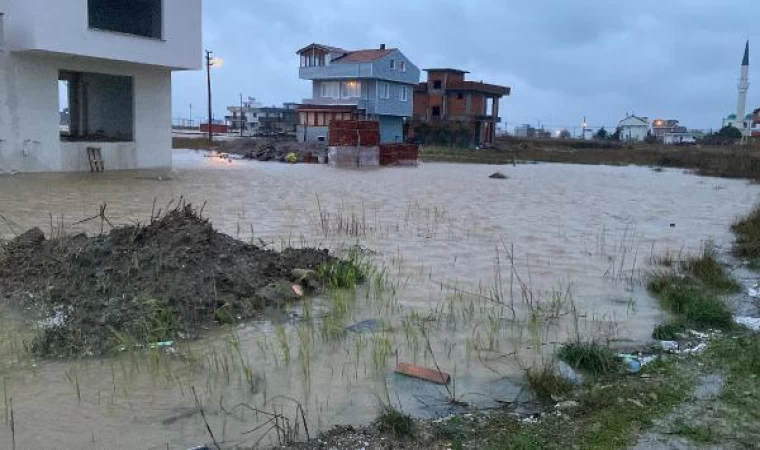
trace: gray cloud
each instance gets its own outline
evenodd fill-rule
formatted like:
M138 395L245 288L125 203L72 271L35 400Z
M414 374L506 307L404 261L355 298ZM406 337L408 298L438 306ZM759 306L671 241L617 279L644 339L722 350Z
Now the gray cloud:
M399 48L420 67L449 66L470 70L472 79L513 86L513 95L502 100L501 110L504 121L511 125L541 121L549 126L577 126L585 114L592 125L611 125L627 113L680 119L685 126L704 128L719 127L721 118L735 108L737 79L744 40L749 39L760 49L760 3L755 0L641 0L637 2L541 0L522 2L502 0L391 0L377 1L341 0L310 2L295 0L226 0L222 2L204 1L204 43L226 62L222 68L214 71L215 116L223 115L226 105L237 103L239 92L270 104L301 100L309 95L309 82L298 79L296 49L314 41L351 49L374 47L382 43ZM187 117L191 102L197 119L205 109L205 75L199 71L174 75L174 117ZM750 72L751 82L749 107L760 107L760 51Z

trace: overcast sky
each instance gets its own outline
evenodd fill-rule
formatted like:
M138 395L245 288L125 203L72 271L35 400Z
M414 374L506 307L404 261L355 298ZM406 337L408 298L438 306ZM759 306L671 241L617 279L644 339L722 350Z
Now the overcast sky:
M551 128L579 126L585 114L592 126L613 125L628 112L646 116L678 119L689 128L718 128L722 118L736 109L737 84L745 40L755 41L751 57L748 111L760 107L760 0L639 0L632 2L604 0L372 0L325 0L318 2L302 0L204 0L204 45L225 61L223 67L213 71L215 118L224 114L226 106L237 103L241 92L268 105L291 101L299 102L310 95L310 82L298 79L298 49L313 42L353 49L378 47L382 43L398 48L420 68L443 66L469 70L472 80L512 86L512 95L502 100L500 115L510 129L516 124L540 122ZM205 116L205 75L201 71L174 74L174 117L188 117L191 102L195 119Z

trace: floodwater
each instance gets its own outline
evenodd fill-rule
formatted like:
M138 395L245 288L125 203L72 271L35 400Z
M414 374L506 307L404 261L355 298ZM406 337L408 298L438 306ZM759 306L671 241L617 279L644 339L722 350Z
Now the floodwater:
M608 340L624 348L647 340L654 325L664 317L641 284L653 256L698 250L708 239L725 251L733 240L728 229L734 217L749 210L760 193L760 188L745 181L699 177L672 170L657 172L646 168L548 164L508 166L424 164L416 168L342 170L325 166L229 161L190 151L176 151L174 171L89 174L40 174L0 176L0 237L7 238L32 226L53 230L100 232L100 219L74 224L98 214L100 204L113 224L149 219L151 211L181 197L198 205L205 203L204 213L221 232L274 247L317 245L340 251L356 247L387 276L373 278L369 287L310 300L284 314L265 314L260 320L225 329L209 330L202 341L178 344L172 351L129 351L112 358L71 361L33 360L24 349L36 326L27 315L8 307L0 309L0 372L5 407L0 424L0 448L37 449L183 449L212 442L209 430L224 449L278 443L277 429L312 435L335 424L362 424L374 419L382 402L401 403L405 411L428 417L451 412L450 397L481 407L519 396L522 369L551 353L556 343L575 335ZM447 389L395 376L391 371L398 361L415 362L451 373L455 382ZM487 178L496 169L509 175L507 181ZM374 318L349 332L342 327Z

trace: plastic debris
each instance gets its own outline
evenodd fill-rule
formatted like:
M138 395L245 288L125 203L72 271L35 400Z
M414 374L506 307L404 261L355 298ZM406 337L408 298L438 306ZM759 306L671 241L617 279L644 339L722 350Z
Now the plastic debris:
M680 344L676 341L660 341L660 346L663 351L670 352L674 352L679 350L680 346Z
M563 361L559 361L557 365L557 371L560 376L572 384L577 385L582 384L582 375L575 371L570 365Z
M753 298L760 298L760 284L755 283L752 287L748 288L748 295Z
M707 345L705 342L701 342L696 346L692 348L682 350L678 353L693 354L697 354L701 353L705 350L707 349Z
M622 359L623 364L626 366L626 370L630 373L635 374L640 372L642 365L638 360L636 356L625 354L621 354L617 356Z
M161 342L158 342L150 344L149 348L151 349L162 348L166 348L173 347L175 343L174 341L165 341Z
M745 326L753 331L760 332L760 318L744 317L734 317L734 321L738 324Z
M420 379L438 384L448 384L452 377L447 373L436 370L430 369L410 363L399 363L395 370L396 373L411 377Z
M294 294L299 298L304 296L304 292L303 287L299 284L293 284L291 288Z

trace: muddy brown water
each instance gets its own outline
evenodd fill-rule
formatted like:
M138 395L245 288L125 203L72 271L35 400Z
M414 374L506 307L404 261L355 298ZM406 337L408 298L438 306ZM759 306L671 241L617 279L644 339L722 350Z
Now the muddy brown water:
M665 317L641 285L651 257L665 252L696 251L708 239L726 251L733 240L728 228L734 217L749 210L760 194L760 187L742 181L698 177L675 170L656 172L646 168L548 164L509 166L424 164L419 167L353 171L320 166L230 161L191 151L176 151L174 171L89 174L44 174L0 176L0 236L6 239L32 226L55 230L99 232L100 220L71 225L98 212L98 205L107 204L106 214L114 224L148 219L154 202L160 207L181 196L200 205L218 230L278 248L289 245L321 245L340 251L358 245L376 266L386 268L388 284L380 293L370 289L312 300L289 311L264 314L260 320L208 332L202 341L177 344L173 351L129 351L111 358L40 362L23 351L37 324L28 313L4 307L0 311L0 371L4 403L0 425L0 448L11 448L10 410L12 401L16 447L25 449L188 448L212 441L193 395L194 390L213 433L224 449L278 443L267 413L283 414L304 437L304 428L293 399L301 403L310 434L337 424L363 424L374 418L382 401L400 402L405 410L423 416L448 414L451 394L477 407L520 397L520 368L551 353L556 343L576 334L606 337L622 347L647 341L653 325ZM429 366L437 364L455 377L454 392L392 375L396 361L413 361ZM379 320L345 333L325 332L370 319ZM345 301L348 313L338 321L329 317ZM565 311L552 316L548 304L561 300ZM497 170L509 175L507 181L487 178ZM512 268L526 288L521 292ZM571 297L577 313L568 313Z

